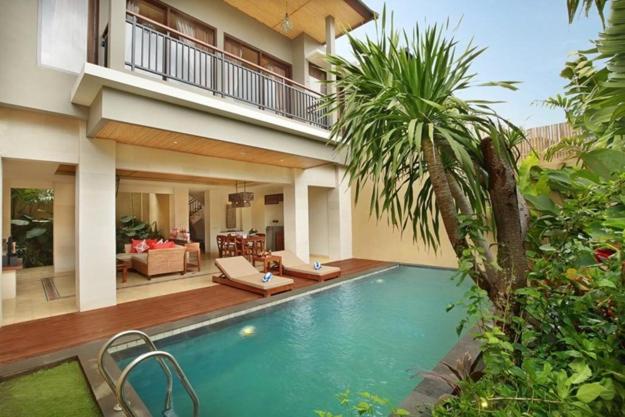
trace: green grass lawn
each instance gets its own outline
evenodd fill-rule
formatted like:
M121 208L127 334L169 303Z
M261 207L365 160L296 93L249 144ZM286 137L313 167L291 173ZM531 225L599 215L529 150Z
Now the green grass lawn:
M0 382L0 416L13 417L100 417L101 413L93 398L81 369L77 361L70 361L47 369L43 369L30 374L16 377Z

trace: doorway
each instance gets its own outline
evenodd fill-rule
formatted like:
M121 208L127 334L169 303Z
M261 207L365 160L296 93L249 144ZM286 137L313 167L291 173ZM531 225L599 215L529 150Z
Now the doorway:
M54 264L53 233L53 225L54 189L28 188L11 188L11 202L10 239L14 242L18 258L22 259L24 268L49 266Z

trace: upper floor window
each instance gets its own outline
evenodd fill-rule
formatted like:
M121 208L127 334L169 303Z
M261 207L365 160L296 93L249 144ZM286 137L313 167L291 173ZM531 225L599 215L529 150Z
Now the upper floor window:
M313 90L321 94L325 95L327 92L327 87L326 83L327 79L327 74L324 70L317 66L309 62L309 71L310 83L309 87Z
M87 54L88 6L88 0L39 0L39 44L38 51L40 64L76 73L80 72L86 60Z
M231 54L257 65L283 77L290 78L291 76L291 65L281 61L257 49L229 36L226 36L224 42L225 51Z
M159 24L167 27L186 36L180 40L200 49L207 49L199 43L194 42L188 38L194 39L213 46L215 42L215 32L214 28L195 18L179 10L157 0L127 0L127 10ZM162 27L152 27L158 31L166 30ZM140 22L150 27L150 21ZM180 37L173 34L175 38Z

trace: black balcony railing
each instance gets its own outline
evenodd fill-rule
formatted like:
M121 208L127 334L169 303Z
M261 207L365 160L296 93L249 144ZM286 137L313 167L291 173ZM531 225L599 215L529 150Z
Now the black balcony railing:
M154 22L140 22L141 18L129 12L126 23L126 41L125 63L131 70L153 74L163 79L195 86L209 91L216 95L232 98L284 116L327 129L329 125L327 116L321 105L321 95L284 77L169 28Z

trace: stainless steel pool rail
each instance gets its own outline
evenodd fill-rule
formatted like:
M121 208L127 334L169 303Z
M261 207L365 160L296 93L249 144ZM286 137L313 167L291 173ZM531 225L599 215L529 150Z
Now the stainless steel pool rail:
M198 397L185 374L174 357L170 353L162 351L152 351L143 354L136 358L125 367L117 381L116 386L116 397L124 412L129 417L137 417L125 397L124 391L124 387L130 374L134 368L143 362L152 358L157 359L160 363L164 364L163 359L168 360L175 371L183 387L189 396L193 404L193 417L199 417L200 405ZM178 417L172 407L168 407L163 412L163 417ZM171 396L172 388L168 388L168 395Z
M173 387L173 377L171 372L165 361L170 362L176 372L179 379L192 400L194 408L193 417L199 417L199 401L196 394L183 371L173 356L166 352L159 351L150 337L145 333L138 330L128 330L117 334L109 339L101 348L98 355L98 368L100 373L113 393L116 395L117 403L114 407L114 411L123 411L129 417L134 417L135 415L124 395L123 385L125 385L128 376L135 366L147 359L154 358L158 361L160 366L167 378L167 392L165 400L163 416L175 416L173 409L172 399ZM134 336L140 339L145 343L149 350L148 352L141 355L128 364L122 372L116 384L104 364L104 358L113 344L120 338Z

